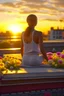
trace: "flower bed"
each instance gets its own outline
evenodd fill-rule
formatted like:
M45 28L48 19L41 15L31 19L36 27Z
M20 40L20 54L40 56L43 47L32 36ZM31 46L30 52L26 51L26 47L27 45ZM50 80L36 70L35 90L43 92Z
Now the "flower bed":
M59 68L64 68L64 49L62 52L58 52L54 53L50 52L47 53L48 59L48 64L52 65L52 67Z
M16 71L20 69L21 63L21 61L19 59L12 57L7 56L2 58L0 55L0 72L7 70L13 71L14 69Z
M20 69L21 64L21 60L18 59L13 57L7 56L3 57L3 59L0 55L0 72L5 71L3 70L8 70L12 71L15 70L16 71ZM47 53L48 61L47 63L45 59L43 62L43 64L49 64L53 67L58 68L64 68L64 49L62 52L58 52L54 53L50 52Z

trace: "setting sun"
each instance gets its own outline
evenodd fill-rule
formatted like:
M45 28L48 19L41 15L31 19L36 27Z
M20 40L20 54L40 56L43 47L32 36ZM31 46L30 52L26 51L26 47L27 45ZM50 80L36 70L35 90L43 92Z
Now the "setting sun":
M23 28L19 25L10 25L8 28L8 30L12 31L15 35L16 34L23 31Z

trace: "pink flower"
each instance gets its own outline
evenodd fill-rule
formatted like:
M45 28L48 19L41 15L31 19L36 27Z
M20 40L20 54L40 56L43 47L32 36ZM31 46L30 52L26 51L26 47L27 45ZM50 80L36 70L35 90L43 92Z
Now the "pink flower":
M58 60L58 63L61 64L62 64L62 60Z
M0 55L0 59L2 59L2 57Z
M47 55L52 55L54 53L50 52L47 52Z
M52 59L51 55L50 57L49 55L48 60Z
M64 54L63 55L62 53L61 58L64 58Z
M61 53L62 52L57 52L57 55L60 55Z

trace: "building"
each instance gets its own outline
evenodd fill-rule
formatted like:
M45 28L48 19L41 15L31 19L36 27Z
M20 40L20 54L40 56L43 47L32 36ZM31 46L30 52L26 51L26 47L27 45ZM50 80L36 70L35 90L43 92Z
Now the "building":
M49 39L52 40L60 39L64 39L64 29L58 29L60 28L54 29L52 26L51 29L49 33Z

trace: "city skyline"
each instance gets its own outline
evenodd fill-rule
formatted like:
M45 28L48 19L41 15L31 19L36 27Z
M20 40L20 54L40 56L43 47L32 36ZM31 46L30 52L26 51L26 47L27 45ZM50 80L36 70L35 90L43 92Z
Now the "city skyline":
M32 0L0 0L0 30L4 31L6 30L10 30L15 31L17 30L22 31L27 27L26 20L26 19L29 14L33 14L37 15L38 19L38 23L36 27L36 29L37 29L46 33L47 33L47 32L50 28L51 27L58 28L56 27L63 28L64 28L64 0L34 0L36 1ZM15 27L16 28L18 29L15 30Z

